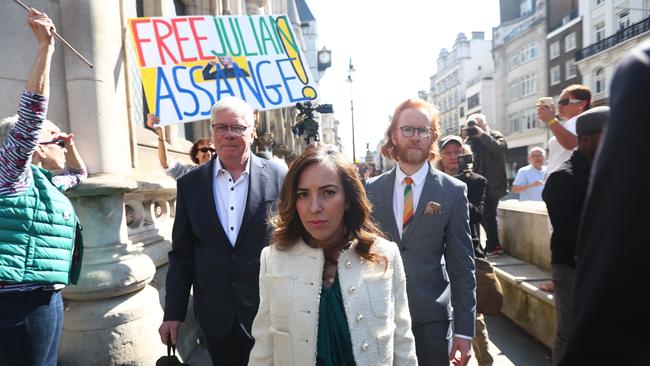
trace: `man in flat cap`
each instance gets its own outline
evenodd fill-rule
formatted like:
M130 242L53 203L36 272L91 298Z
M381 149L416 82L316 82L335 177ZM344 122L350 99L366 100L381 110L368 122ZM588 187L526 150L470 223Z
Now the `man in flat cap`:
M575 258L578 228L582 209L587 190L591 165L600 141L601 132L609 117L609 107L595 107L579 115L576 122L577 148L568 159L554 172L549 175L542 196L546 204L553 231L551 238L551 251L552 259L551 266L553 281L555 285L555 303L557 327L553 348L553 365L557 364L564 352L570 327L573 304L574 274L576 265Z

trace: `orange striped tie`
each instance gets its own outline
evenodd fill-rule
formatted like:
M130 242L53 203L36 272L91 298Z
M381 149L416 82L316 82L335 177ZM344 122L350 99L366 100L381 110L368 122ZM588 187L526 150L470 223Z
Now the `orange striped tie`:
M403 180L406 184L404 191L404 199L403 220L403 224L402 231L405 231L407 227L411 222L413 218L414 213L413 206L413 196L412 185L413 181L411 177L407 177Z

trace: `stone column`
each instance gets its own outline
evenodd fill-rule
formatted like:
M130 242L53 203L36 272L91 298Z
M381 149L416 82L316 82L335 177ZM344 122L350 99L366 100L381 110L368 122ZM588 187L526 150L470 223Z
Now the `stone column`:
M60 9L62 29L58 29L74 47L95 64L92 70L69 52L65 52L65 67L70 127L76 138L79 149L92 177L69 195L83 226L84 252L82 272L78 285L65 288L63 294L65 303L64 326L59 356L60 363L67 365L153 365L164 349L156 332L162 317L157 291L148 285L155 273L155 266L151 259L129 241L125 217L124 194L137 188L137 183L129 178L131 170L124 60L120 6L130 2L93 0L82 1L60 0Z

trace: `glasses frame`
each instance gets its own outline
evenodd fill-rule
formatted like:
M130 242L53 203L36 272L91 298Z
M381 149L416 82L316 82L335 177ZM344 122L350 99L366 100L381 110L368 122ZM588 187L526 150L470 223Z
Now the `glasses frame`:
M432 128L430 127L422 127L402 126L403 127L399 127L399 129L403 137L408 138L412 137L415 135L415 131L417 131L418 136L422 138L430 138L432 135ZM411 132L406 132L409 131Z
M65 148L65 141L61 139L53 139L53 140L42 142L37 143L40 145L46 145L55 144L59 146L61 148Z
M202 148L198 148L197 151L203 153L209 152L213 154L217 151L214 148L210 147L200 147Z
M216 124L212 124L212 127L217 135L225 135L229 130L234 134L238 136L243 136L245 133L251 126L237 125ZM242 131L237 131L241 128L244 128L240 130ZM223 128L223 130L219 130Z
M564 99L558 100L558 105L564 106L569 105L573 105L578 104L581 102L583 102L583 100L572 98L566 98Z

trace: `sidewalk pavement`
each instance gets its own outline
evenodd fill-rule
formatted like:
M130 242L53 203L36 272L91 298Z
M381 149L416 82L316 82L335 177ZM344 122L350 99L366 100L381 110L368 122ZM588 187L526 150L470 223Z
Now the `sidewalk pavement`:
M490 344L489 348L494 360L493 366L549 366L552 364L551 359L551 351L545 346L539 342L505 316L500 315L498 316L485 316ZM474 356L467 365L472 366L478 366Z

